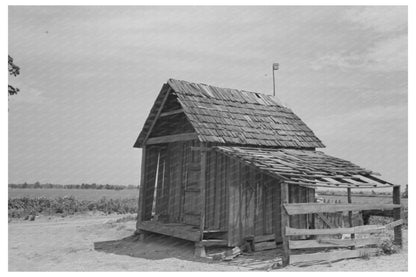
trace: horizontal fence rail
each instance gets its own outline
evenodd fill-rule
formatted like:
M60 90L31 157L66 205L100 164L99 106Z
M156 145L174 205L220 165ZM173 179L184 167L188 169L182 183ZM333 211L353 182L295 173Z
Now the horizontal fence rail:
M400 204L334 204L312 203L294 203L292 204L285 204L284 206L289 216L290 215L296 215L318 213L333 213L347 211L352 211L375 210L392 210L396 208L401 208Z
M300 229L288 227L286 225L285 231L285 235L288 236L311 235L331 235L344 234L367 233L379 233L393 228L399 226L403 224L403 219L398 220L383 226L377 225L369 225L359 226L348 228L344 228L322 229Z
M381 250L376 248L363 248L365 249L350 250L346 250L330 252L317 253L309 254L291 255L290 260L290 264L309 263L335 261L339 260L352 258L375 255L381 252Z
M344 248L355 247L357 248L365 246L373 245L377 245L381 243L385 238L376 238L354 239L330 239L308 240L289 240L289 249L304 249L325 248Z

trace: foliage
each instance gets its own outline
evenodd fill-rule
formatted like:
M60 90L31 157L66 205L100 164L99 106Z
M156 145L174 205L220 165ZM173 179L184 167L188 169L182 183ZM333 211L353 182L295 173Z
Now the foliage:
M393 240L390 238L388 239L383 240L379 246L383 252L383 253L388 255L392 254L397 253L399 249L398 246L397 246L393 244Z
M16 76L20 74L20 68L16 65L13 63L13 59L9 54L8 56L8 67L9 75L13 76L17 77ZM16 95L19 90L19 89L14 87L10 85L8 85L8 95Z
M48 183L42 184L38 182L32 183L34 184L29 184L25 182L26 183L18 184L9 184L9 188L30 189L50 189L54 188L61 189L97 189L116 190L131 189L135 189L138 187L131 184L127 186L122 185L98 184L94 183L88 184L89 183L75 184L68 184L64 185L58 184L54 184Z
M405 190L402 194L402 198L408 198L408 186L406 183L406 189Z
M112 213L120 214L133 213L137 212L137 198L121 199L108 199L104 197L96 201L84 200L78 200L71 196L67 197L59 197L55 199L51 199L44 197L30 198L26 197L9 199L8 204L8 212L9 218L22 218L27 219L40 214L47 215L57 215L57 214L65 216L77 213L82 213L90 211L99 211L108 214L114 214Z

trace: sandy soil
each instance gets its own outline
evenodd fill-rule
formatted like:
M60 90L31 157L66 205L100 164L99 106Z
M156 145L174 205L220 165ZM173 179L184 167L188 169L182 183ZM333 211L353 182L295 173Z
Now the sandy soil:
M132 235L135 229L134 216L112 216L85 215L62 218L40 218L33 222L22 221L18 222L13 221L8 224L9 232L9 271L227 271L268 270L274 262L274 251L264 251L254 255L243 255L230 262L219 262L206 259L193 257L193 244L180 240L158 236L149 237L144 242L140 242ZM306 267L295 267L291 266L278 270L291 271L406 271L408 259L407 246L400 253L388 256L373 257L368 260L358 259L337 262L329 265L317 265ZM407 230L404 235L407 244Z

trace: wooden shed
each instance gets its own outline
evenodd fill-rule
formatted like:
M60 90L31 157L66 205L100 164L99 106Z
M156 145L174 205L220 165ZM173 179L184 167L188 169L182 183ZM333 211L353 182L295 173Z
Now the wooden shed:
M393 185L376 177L374 173L344 160L327 155L315 149L325 147L308 126L288 108L283 106L270 96L259 93L211 86L170 79L162 88L138 137L134 147L142 148L142 157L137 232L143 234L150 232L171 236L195 242L196 250L204 252L204 246L237 246L249 240L259 243L269 241L287 248L284 228L313 229L315 217L307 213L287 214L284 205L288 203L314 203L316 186L346 189L384 187Z

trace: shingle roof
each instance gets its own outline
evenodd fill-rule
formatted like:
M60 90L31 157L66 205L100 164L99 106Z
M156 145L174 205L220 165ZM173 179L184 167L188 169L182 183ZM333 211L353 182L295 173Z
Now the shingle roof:
M372 188L377 187L391 187L393 184L382 180L374 176L376 173L358 166L348 161L327 155L319 151L294 149L276 149L264 148L234 147L218 146L213 149L224 154L254 166L259 169L268 174L283 179L290 184L315 187L315 186L328 187Z
M208 85L177 80L169 79L167 83L171 89L171 93L177 96L186 116L197 134L200 141L214 143L253 146L298 148L314 148L325 147L323 143L318 139L310 128L290 109L280 104L270 96L259 93L241 90L217 87ZM151 124L150 115L135 145L140 146L143 142L145 135ZM156 100L155 105L161 102ZM161 93L158 98L162 97Z

